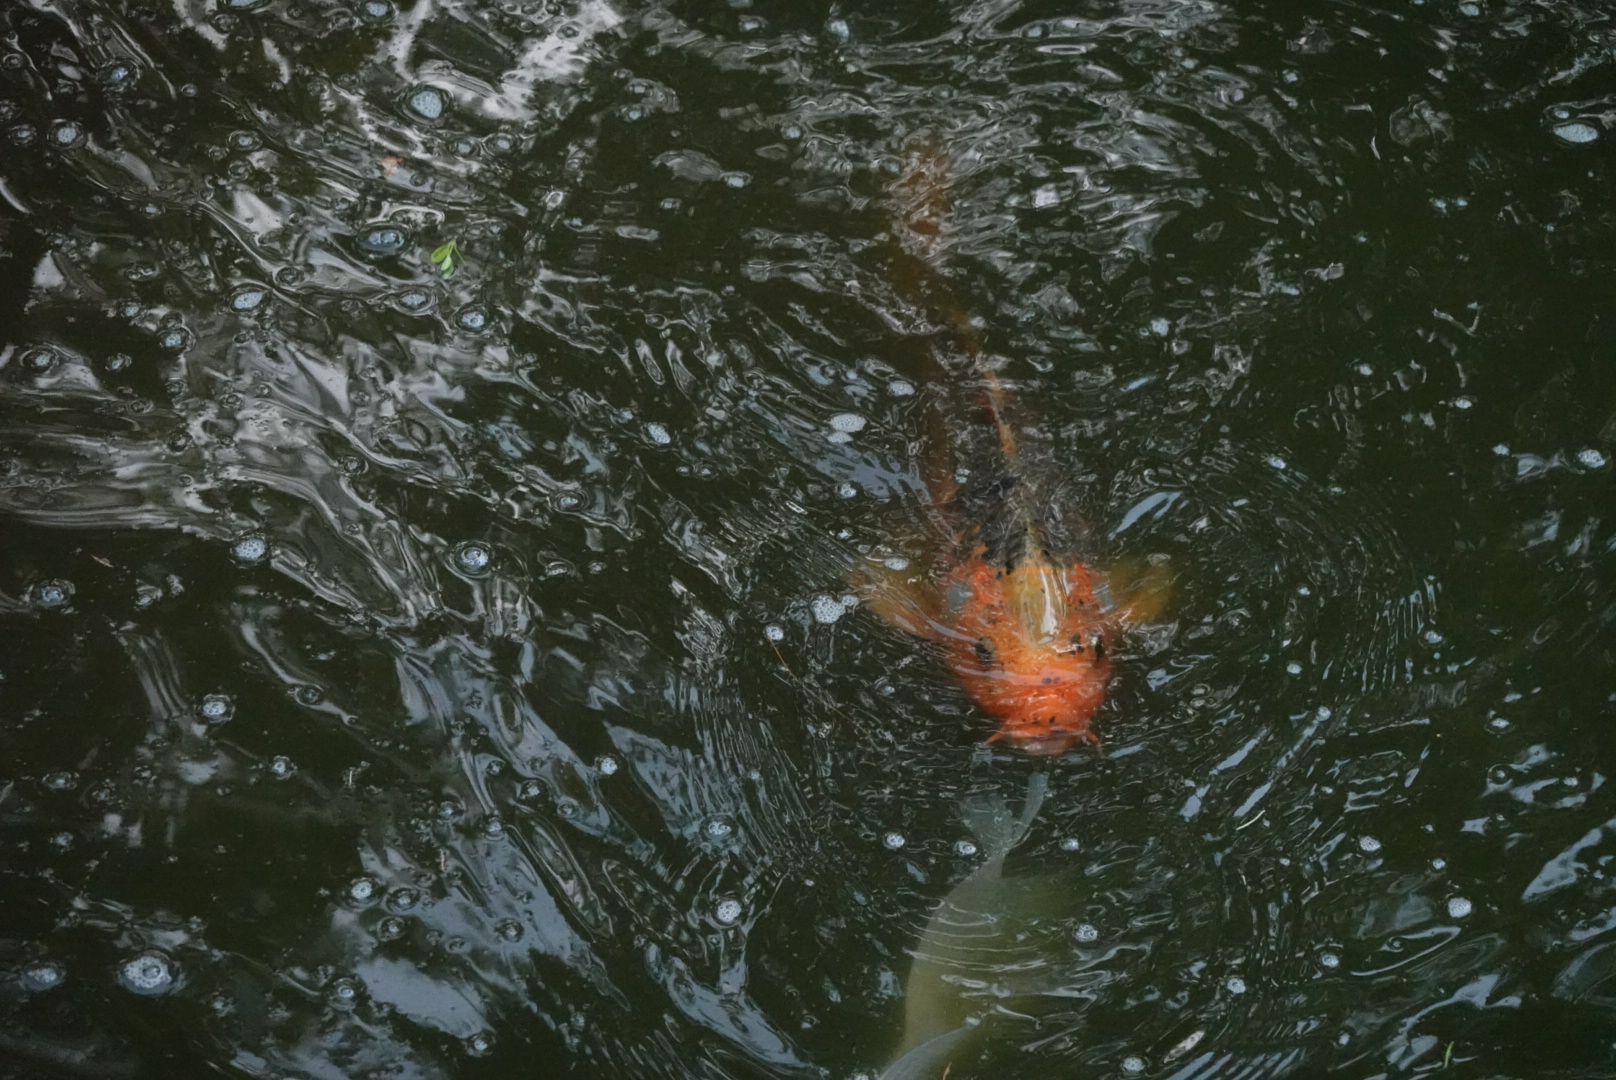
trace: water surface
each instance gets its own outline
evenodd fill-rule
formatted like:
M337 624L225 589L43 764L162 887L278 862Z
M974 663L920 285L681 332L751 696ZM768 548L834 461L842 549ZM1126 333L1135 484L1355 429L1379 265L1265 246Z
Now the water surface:
M987 1021L951 1077L1601 1076L1616 1068L1616 810L1605 773L1611 751L1616 385L1610 334L1616 24L1595 2L1274 3L1149 0L881 4L195 0L133 5L23 0L0 15L0 1013L6 1076L876 1077L898 1048L911 952L941 899L977 868L961 800L1018 800L1045 767L1050 796L1006 867L1032 890L1012 943L965 960L960 1008ZM928 364L940 323L902 282L892 184L924 140L947 145L953 206L936 264L1026 412L1023 441L1088 525L1095 564L1166 562L1175 580L1168 609L1126 638L1092 749L1040 764L1003 747L929 647L843 601L853 561L925 549L922 473L935 405L969 395Z

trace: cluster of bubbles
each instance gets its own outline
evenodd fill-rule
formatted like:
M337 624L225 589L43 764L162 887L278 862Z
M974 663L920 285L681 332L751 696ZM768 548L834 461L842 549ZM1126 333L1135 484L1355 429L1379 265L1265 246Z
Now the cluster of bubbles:
M75 590L70 582L59 579L52 579L35 584L30 591L31 602L36 609L50 611L65 609L71 604Z
M221 724L231 719L235 711L235 701L230 695L222 693L214 693L204 696L198 706L198 711L202 719L208 724Z
M135 993L145 995L160 995L172 990L177 975L172 961L163 953L151 949L123 961L118 970L118 980L123 987Z
M269 542L262 535L250 534L236 540L230 550L232 558L242 565L256 565L267 560L271 552Z

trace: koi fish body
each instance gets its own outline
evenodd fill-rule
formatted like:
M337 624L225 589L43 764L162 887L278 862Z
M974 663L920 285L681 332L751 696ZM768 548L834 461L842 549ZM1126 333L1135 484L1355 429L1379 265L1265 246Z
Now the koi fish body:
M1111 671L1108 622L1096 589L1096 574L1079 561L1060 567L1042 559L1009 568L993 566L979 555L957 564L944 579L945 614L954 627L947 646L947 663L962 686L1000 726L999 736L1032 753L1059 754L1080 740L1096 741L1088 725L1103 701Z
M942 643L948 665L962 687L1001 726L994 737L1034 754L1060 754L1080 741L1097 742L1090 723L1103 702L1112 667L1111 635L1122 621L1147 617L1166 598L1166 578L1154 567L1129 605L1114 605L1106 576L1070 552L1081 545L1054 513L1060 487L1036 482L1041 475L1022 458L1013 424L1009 389L983 355L975 325L953 301L935 271L946 222L946 162L935 144L917 156L899 190L905 201L909 258L900 260L897 275L940 316L974 375L989 424L949 430L944 417L934 433L926 483L931 521L939 528L939 556L928 570L904 573L873 566L861 579L865 598L876 611L902 628ZM998 478L974 491L960 492L949 453L957 442L971 443L970 460L988 462L984 473Z
M1033 491L1015 491L989 499L957 500L954 514L989 501L986 520L971 521L947 543L933 565L903 574L879 569L864 576L863 593L872 607L891 622L942 645L946 663L964 690L1000 725L996 738L1034 754L1059 754L1080 741L1097 742L1089 725L1104 700L1112 666L1111 638L1119 613L1112 603L1106 577L1080 559L1059 557L1044 538L1044 530L1026 519L1017 506L1037 499ZM1011 477L995 487L1023 488Z

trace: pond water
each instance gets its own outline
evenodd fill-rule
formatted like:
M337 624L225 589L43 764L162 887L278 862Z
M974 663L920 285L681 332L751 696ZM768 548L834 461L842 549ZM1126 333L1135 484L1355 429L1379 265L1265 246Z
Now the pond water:
M879 1077L900 1052L916 1001L973 1027L924 1077L1594 1077L1616 1071L1616 676L1616 359L1612 355L1616 21L1594 0L1269 4L1242 0L676 1L20 0L0 20L0 1072L9 1077ZM1172 594L1147 622L1119 630L1098 746L1033 757L1002 740L938 653L859 604L850 566L928 549L928 448L977 422L968 400L982 372L933 362L951 334L905 279L899 183L925 144L947 161L946 213L926 262L1017 406L1021 454L1061 480L1051 497L1086 524L1084 560L1168 568ZM983 836L1047 785L1012 853Z

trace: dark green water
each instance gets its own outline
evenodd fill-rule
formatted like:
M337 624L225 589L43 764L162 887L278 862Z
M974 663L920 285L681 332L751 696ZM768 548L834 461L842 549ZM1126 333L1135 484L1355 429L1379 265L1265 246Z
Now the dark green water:
M21 0L0 13L0 1077L876 1077L898 1048L910 957L938 902L982 860L962 852L962 798L1019 800L1040 766L1051 792L1010 866L1039 901L948 985L984 1027L950 1062L950 1077L1616 1076L1616 794L1612 793L1616 407L1615 20L1593 0L1294 4L1153 0L877 4L202 0L150 4ZM923 360L943 331L897 282L892 181L927 132L947 143L954 205L939 264L1027 412L1027 451L1061 472L1099 564L1165 556L1175 581L1168 610L1125 638L1093 750L1039 764L1003 747L928 645L841 603L851 560L924 545L919 475L932 403L959 397ZM429 256L455 241L450 277Z

